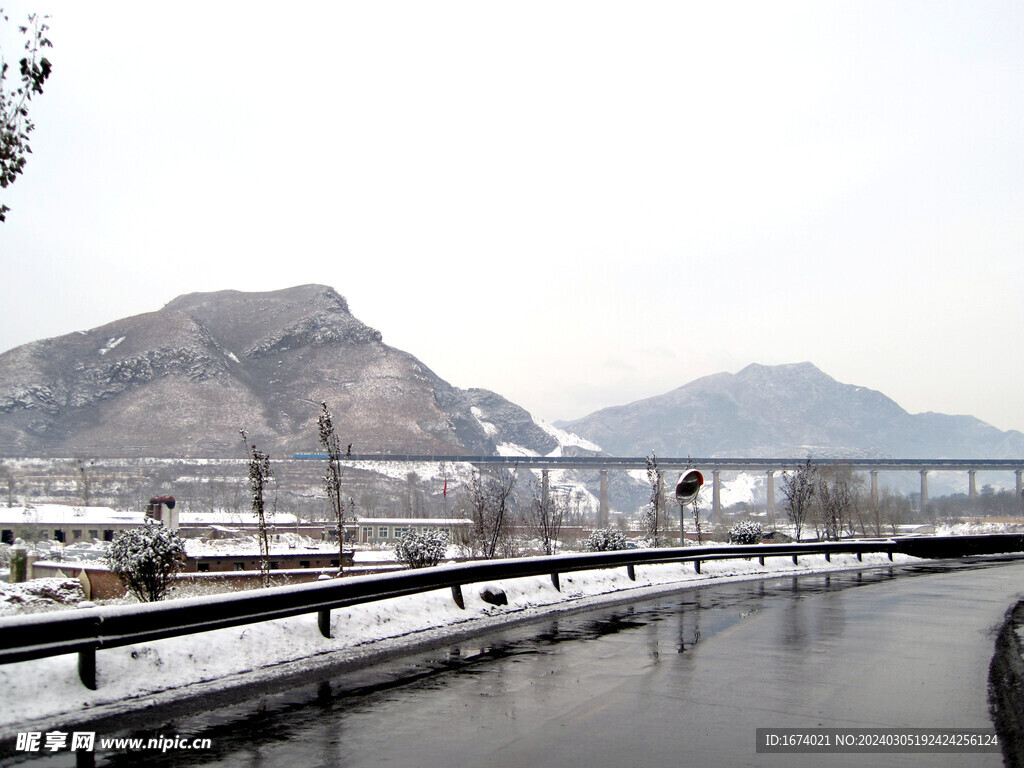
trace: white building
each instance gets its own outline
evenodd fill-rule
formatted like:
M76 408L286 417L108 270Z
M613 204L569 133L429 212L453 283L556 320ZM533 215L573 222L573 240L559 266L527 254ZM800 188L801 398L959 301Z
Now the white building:
M20 507L0 507L0 541L11 545L16 538L36 540L43 539L58 541L69 544L77 542L90 542L94 540L112 541L117 532L143 525L146 517L143 512L120 512L108 507L76 506L53 504L40 504Z
M409 518L369 518L359 517L356 523L357 528L356 543L363 544L376 544L393 543L412 530L421 530L435 528L449 532L449 540L453 543L462 543L473 525L472 521L467 519Z

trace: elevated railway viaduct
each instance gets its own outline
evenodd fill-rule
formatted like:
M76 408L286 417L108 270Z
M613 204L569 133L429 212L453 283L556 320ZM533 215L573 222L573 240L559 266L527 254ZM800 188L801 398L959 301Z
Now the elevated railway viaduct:
M542 474L542 490L547 493L549 471L553 469L569 469L599 471L601 480L598 525L607 525L609 509L608 500L608 473L614 471L647 470L647 457L603 457L457 456L386 454L360 454L350 457L353 464L384 462L468 463L479 468L495 467L539 469ZM1018 504L1022 499L1024 468L1024 459L903 459L811 458L815 465L841 467L869 474L872 503L877 504L879 497L878 473L883 471L916 472L920 474L920 491L922 508L928 504L928 474L933 471L964 472L968 475L969 495L972 501L977 497L976 476L977 471L1014 472ZM721 512L721 472L728 471L766 474L767 503L770 513L775 511L775 474L799 468L808 458L660 458L656 461L661 474L679 473L691 467L711 475L713 513ZM296 460L325 459L324 454L295 454Z

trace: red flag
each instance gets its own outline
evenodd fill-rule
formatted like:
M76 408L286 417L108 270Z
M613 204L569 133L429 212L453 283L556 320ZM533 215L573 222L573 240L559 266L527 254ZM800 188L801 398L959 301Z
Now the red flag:
M446 498L447 494L447 478L445 478L444 482L443 493L443 497Z

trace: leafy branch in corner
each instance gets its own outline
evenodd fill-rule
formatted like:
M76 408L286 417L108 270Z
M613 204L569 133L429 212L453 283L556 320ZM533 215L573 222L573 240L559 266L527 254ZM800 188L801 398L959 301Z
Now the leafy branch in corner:
M34 122L30 119L28 107L34 96L43 94L43 86L53 70L51 63L45 56L40 56L41 48L52 48L52 43L47 36L49 16L29 14L27 25L18 27L19 32L27 37L24 47L26 54L19 61L19 85L14 87L7 84L10 65L0 52L0 187L6 188L22 174L31 150L29 136L35 128ZM0 223L5 221L9 206L0 204ZM10 21L0 8L0 18L4 22Z

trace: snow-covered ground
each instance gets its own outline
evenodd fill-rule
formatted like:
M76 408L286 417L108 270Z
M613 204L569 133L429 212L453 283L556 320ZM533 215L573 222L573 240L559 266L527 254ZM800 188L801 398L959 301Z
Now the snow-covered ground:
M308 670L357 658L370 659L376 653L528 619L553 611L571 610L607 601L637 600L660 592L718 582L891 565L885 554L864 555L864 563L858 563L855 555L835 555L830 564L821 556L804 556L796 566L787 558L771 558L761 567L756 560L706 561L699 576L691 564L668 564L636 567L636 582L628 580L625 567L561 575L561 593L544 576L464 586L465 610L457 608L448 589L335 610L332 614L332 639L320 635L315 614L98 651L97 656L98 691L90 691L80 684L77 673L77 654L0 666L0 737L9 737L21 730L40 730L117 712L143 704L205 693L262 678ZM479 598L482 588L495 585L507 593L508 606L493 606ZM896 554L897 565L914 559Z
M51 611L56 606L75 606L84 599L81 583L74 579L44 578L12 584L0 580L0 615L7 615Z
M1017 533L1024 532L1024 523L1018 522L994 521L987 521L981 519L979 520L949 524L941 524L933 527L925 526L918 529L922 534L932 534L940 536L981 535L988 534Z

